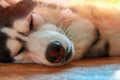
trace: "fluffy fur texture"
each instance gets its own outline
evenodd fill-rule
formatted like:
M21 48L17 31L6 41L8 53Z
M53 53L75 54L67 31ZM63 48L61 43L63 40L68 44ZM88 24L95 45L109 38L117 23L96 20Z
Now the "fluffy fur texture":
M97 5L85 2L86 3L76 4L71 4L66 6L66 7L62 5L62 6L57 4L47 3L43 1L31 0L19 0L16 2L13 0L1 0L2 3L0 9L0 18L1 16L0 23L1 27L0 28L0 39L2 40L0 43L0 62L13 62L11 61L22 63L37 63L52 66L59 66L67 63L72 60L78 60L82 58L89 57L95 57L116 56L120 56L120 39L119 41L120 31L119 29L120 25L120 19L119 17L120 11L114 8L106 7L97 6ZM59 56L53 58L54 60L58 58L58 60L61 59L60 62L54 63L49 61L48 58L52 58L46 53L46 51L51 43L56 42L56 41L60 43L64 49L65 53L62 53L62 60ZM22 7L24 8L19 8Z

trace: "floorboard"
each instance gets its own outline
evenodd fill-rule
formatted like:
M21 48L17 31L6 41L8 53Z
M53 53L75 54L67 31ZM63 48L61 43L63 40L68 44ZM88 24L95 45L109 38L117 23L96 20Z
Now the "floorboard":
M36 64L0 64L0 80L120 80L120 57L112 57L108 58L99 58L89 59L85 59L77 61L70 62L70 63L60 67L52 67Z

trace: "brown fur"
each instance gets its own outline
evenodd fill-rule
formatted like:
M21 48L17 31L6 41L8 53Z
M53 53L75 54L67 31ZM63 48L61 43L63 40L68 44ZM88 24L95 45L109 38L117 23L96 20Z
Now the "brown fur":
M9 1L9 0L7 1L9 2L9 6L4 7L0 6L0 24L8 24L13 22L13 20L18 19L19 19L26 16L27 15L31 12L35 5L36 4L31 1L33 0L27 0L21 1L17 3L14 3L14 0Z

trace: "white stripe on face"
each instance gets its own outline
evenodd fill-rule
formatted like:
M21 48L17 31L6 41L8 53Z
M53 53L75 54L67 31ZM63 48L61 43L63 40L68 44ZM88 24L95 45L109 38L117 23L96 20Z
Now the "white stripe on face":
M7 48L11 51L11 55L12 57L16 56L18 52L21 48L22 46L19 41L18 41L14 39L8 39L7 42Z
M10 6L11 5L4 0L0 0L0 6L4 8L5 8Z
M18 33L15 29L11 28L10 28L5 27L1 29L2 32L6 34L11 38L13 39L18 38L24 41L27 41L28 39L29 38L25 36Z
M14 4L16 4L20 2L21 1L23 0L0 0L0 6L4 8L6 8L13 5Z
M30 30L29 27L30 20L28 19L29 20L25 19L18 19L20 20L16 20L13 22L13 26L17 31L25 33L29 31Z
M7 2L11 5L19 3L20 1L24 1L22 0L4 0Z
M11 28L10 28L5 27L1 29L2 32L7 34L8 36L12 38L16 38L18 34L18 33L15 29Z

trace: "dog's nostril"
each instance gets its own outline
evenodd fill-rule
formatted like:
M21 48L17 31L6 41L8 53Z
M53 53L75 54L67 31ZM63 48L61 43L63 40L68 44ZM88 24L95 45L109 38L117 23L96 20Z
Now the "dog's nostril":
M57 41L53 41L55 42L50 43L48 46L46 53L46 57L49 62L54 63L58 63L62 60L63 56L64 58L65 50L61 43Z

